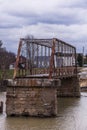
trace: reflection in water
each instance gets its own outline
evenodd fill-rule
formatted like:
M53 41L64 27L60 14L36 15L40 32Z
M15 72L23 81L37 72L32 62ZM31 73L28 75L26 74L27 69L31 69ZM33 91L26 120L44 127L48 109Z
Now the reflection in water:
M5 114L0 115L0 130L87 130L87 96L86 98L87 94L87 93L82 93L82 94L81 98L58 98L58 117L54 118L38 118L22 117L6 117Z

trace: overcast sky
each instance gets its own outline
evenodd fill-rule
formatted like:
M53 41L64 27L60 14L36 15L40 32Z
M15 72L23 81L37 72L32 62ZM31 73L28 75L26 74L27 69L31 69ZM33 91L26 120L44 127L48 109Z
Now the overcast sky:
M25 37L27 35L34 35L35 38L51 38L55 37L59 39L63 40L77 47L77 51L83 52L82 51L83 46L85 46L85 52L87 52L87 0L0 0L0 40L2 40L4 44L3 46L4 46L9 50L14 52L18 52L17 51L18 42L21 37Z

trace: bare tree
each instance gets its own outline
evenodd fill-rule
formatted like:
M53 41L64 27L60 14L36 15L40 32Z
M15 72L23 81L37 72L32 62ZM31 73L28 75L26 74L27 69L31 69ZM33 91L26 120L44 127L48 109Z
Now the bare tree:
M8 69L10 64L13 62L15 62L15 54L12 52L8 52L5 47L4 49L2 46L2 41L0 41L0 69Z

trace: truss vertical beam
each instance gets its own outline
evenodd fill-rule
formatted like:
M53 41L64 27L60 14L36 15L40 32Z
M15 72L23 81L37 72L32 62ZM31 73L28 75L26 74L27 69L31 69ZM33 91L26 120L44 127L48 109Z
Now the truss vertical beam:
M54 37L52 42L53 42L51 57L50 62L49 75L49 79L53 78L52 77L52 75L54 71L55 67L54 60L55 48L55 40Z
M16 61L14 72L13 78L15 78L17 75L18 66L20 54L22 45L22 40L20 40L18 49Z

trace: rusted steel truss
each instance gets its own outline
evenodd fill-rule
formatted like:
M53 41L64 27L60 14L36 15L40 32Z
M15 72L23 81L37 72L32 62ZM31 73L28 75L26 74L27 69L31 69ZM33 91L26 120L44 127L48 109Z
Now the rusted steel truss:
M39 77L56 78L60 78L72 76L76 74L77 74L76 59L76 48L73 46L67 43L56 38L52 38L54 39L20 39L17 56L15 69L14 72L14 78L19 77L30 77L28 78L35 77Z

